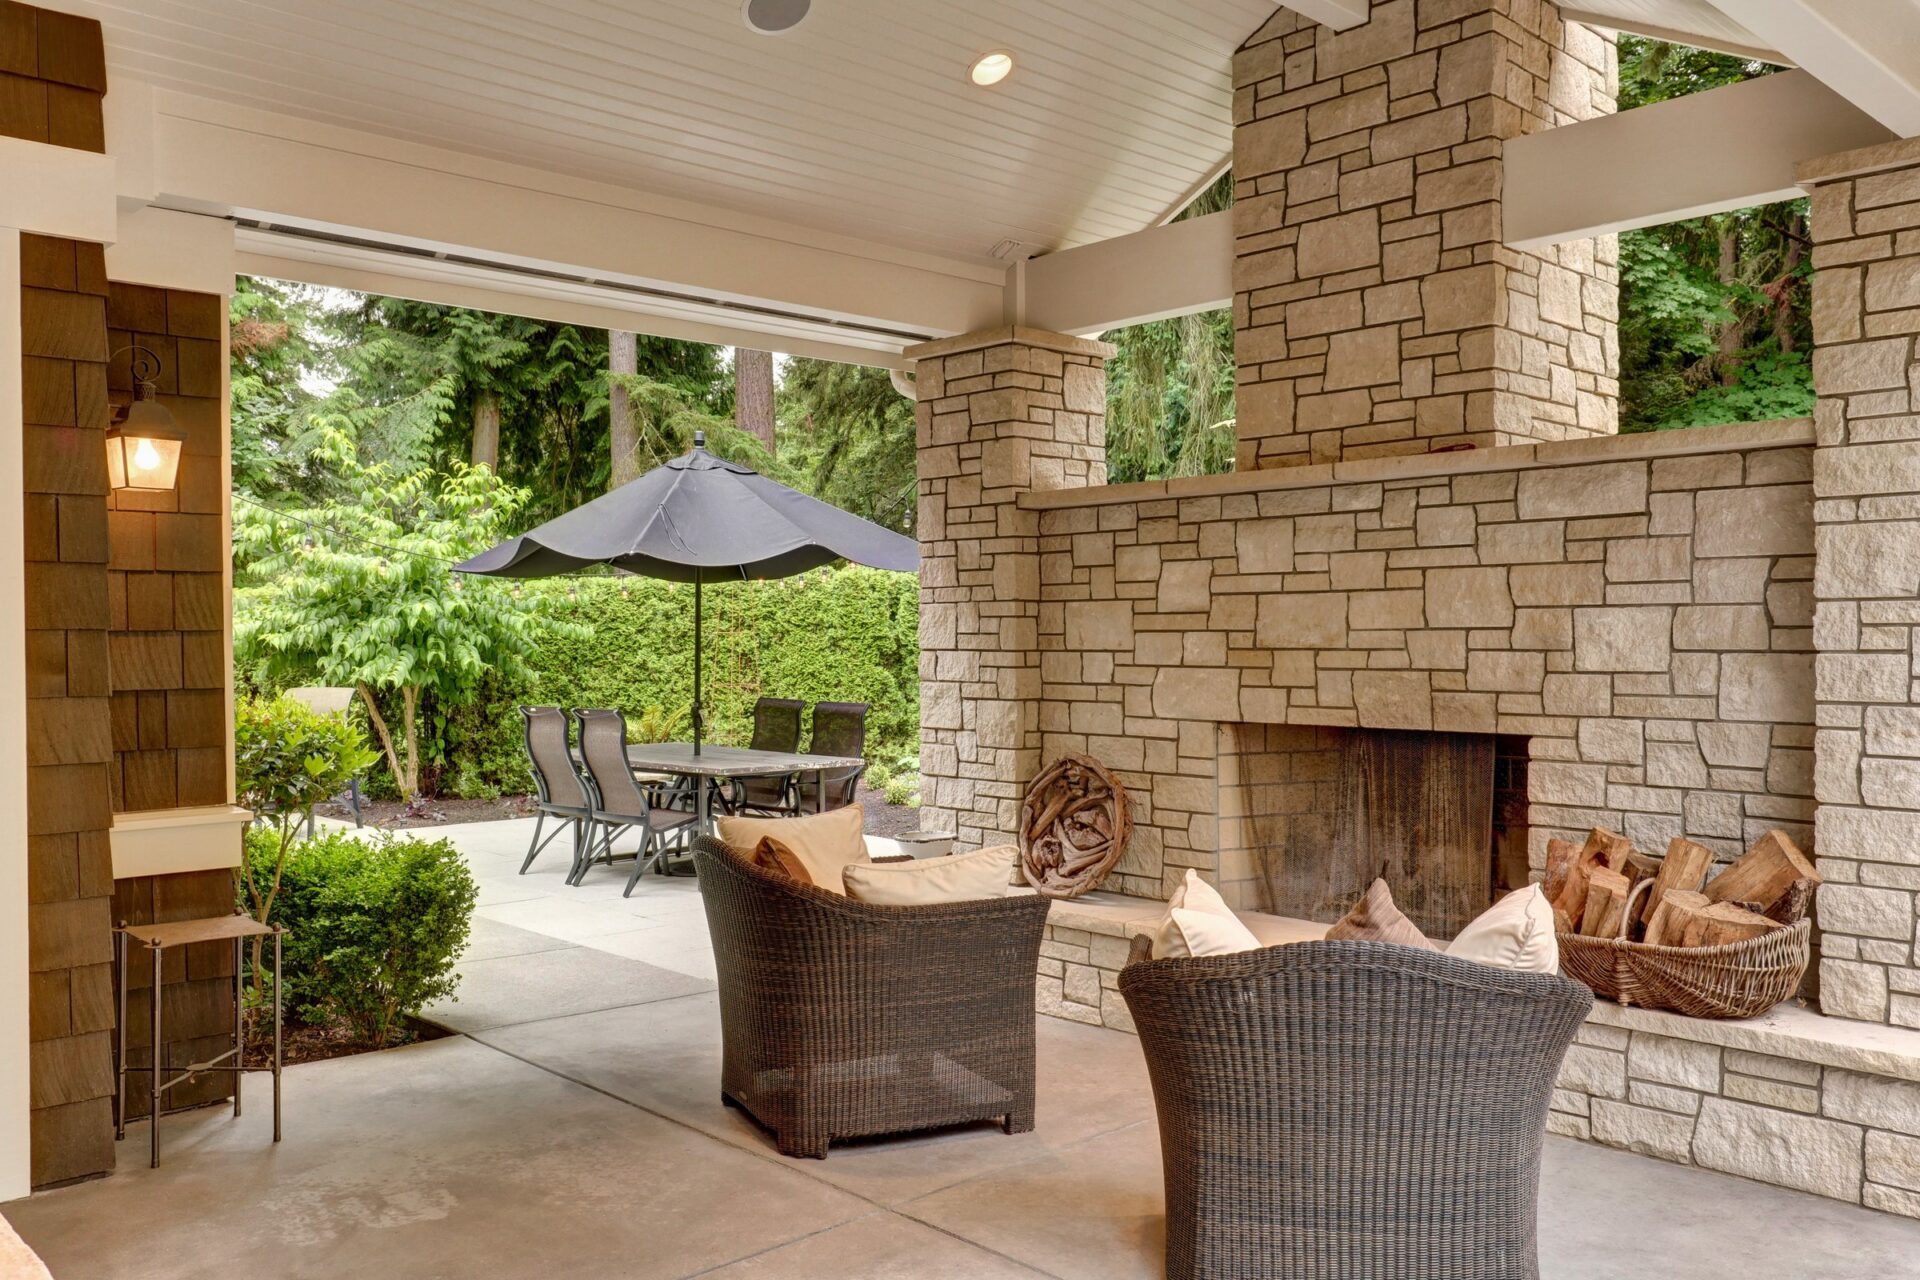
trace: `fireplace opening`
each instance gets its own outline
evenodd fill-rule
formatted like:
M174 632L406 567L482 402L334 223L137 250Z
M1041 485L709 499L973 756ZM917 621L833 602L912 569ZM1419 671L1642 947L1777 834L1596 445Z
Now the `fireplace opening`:
M1527 883L1527 738L1518 736L1266 725L1224 726L1221 766L1223 866L1244 866L1259 906L1277 914L1330 922L1339 918L1377 875L1385 875L1402 910L1432 937L1448 939L1503 892Z

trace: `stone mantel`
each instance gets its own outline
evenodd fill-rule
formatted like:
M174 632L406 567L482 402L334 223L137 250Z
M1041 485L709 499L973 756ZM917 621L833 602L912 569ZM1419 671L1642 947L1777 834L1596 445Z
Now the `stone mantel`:
M1807 447L1816 443L1812 419L1794 418L1545 443L1350 460L1332 463L1072 489L1030 491L1017 499L1022 509L1044 511L1183 498L1218 497L1351 483L1366 483L1584 465L1599 462L1678 457L1772 448Z

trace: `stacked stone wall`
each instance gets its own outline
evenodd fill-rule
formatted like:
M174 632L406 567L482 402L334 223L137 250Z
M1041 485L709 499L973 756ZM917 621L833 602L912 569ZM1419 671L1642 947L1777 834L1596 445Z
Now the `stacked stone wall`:
M1470 444L1491 445L1607 434L1615 430L1617 389L1617 250L1612 237L1524 253L1501 244L1502 144L1505 139L1612 112L1617 87L1613 43L1539 0L1378 0L1367 23L1339 33L1282 9L1248 40L1235 58L1235 305L1240 469L1285 466Z

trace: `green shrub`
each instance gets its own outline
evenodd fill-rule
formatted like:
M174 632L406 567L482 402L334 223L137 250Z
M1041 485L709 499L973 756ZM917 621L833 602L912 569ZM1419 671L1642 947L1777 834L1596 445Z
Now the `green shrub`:
M270 920L288 929L285 945L286 982L294 1011L309 1023L345 1022L370 1043L385 1044L395 1035L399 1019L453 993L459 978L453 967L467 940L478 887L451 841L398 838L387 834L363 839L338 829L295 844L284 860L281 891ZM258 875L272 867L278 849L272 833L255 830L247 838L248 861Z
M317 712L285 696L269 700L246 698L236 702L235 721L236 788L240 802L269 820L272 857L247 859L242 868L246 910L258 921L269 921L281 886L284 861L296 832L311 816L314 806L338 792L378 758L348 717ZM261 943L255 940L252 950L256 987L260 979Z
M882 789L886 802L891 805L918 805L919 801L920 780L918 775L904 774L891 777Z

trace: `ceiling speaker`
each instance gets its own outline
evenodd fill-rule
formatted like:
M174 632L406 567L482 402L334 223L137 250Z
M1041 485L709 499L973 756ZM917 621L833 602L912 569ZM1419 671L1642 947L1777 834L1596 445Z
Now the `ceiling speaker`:
M811 0L744 0L742 7L743 20L749 28L762 34L777 35L786 33L801 23L807 16L811 7Z

